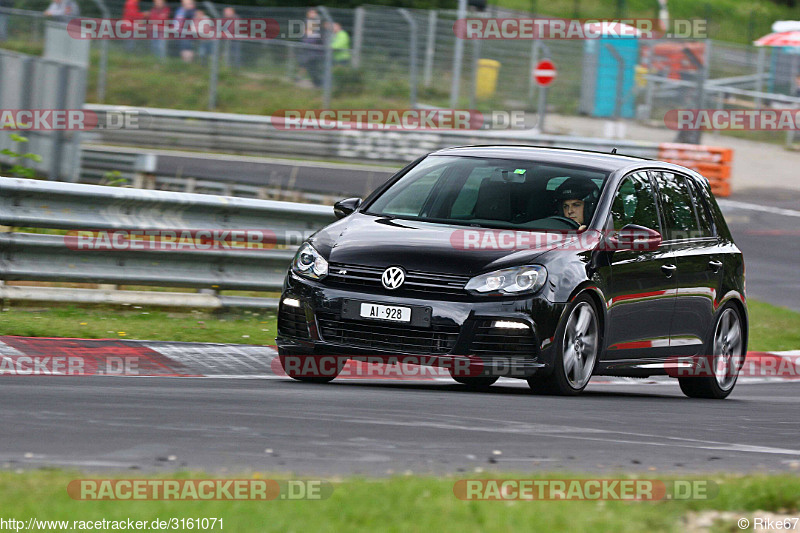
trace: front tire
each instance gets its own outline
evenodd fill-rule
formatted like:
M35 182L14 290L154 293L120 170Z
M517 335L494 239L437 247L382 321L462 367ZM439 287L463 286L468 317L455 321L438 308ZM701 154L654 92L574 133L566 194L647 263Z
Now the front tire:
M461 384L466 386L469 390L486 390L498 380L498 377L471 377L453 376L451 372L452 379Z
M584 294L575 299L571 307L556 332L555 354L553 371L547 376L531 376L528 380L530 387L536 392L561 395L579 395L588 384L597 362L601 342L600 323L597 310L591 298Z
M337 377L342 370L347 360L345 357L335 356L326 356L304 355L289 353L279 349L279 357L281 365L288 376L295 380L310 383L328 383Z
M738 310L733 304L723 307L716 320L712 334L707 343L704 357L708 357L708 361L702 362L704 369L710 370L713 375L698 377L679 377L680 388L686 396L693 398L724 399L731 393L737 381L739 372L744 361L745 351L744 323Z

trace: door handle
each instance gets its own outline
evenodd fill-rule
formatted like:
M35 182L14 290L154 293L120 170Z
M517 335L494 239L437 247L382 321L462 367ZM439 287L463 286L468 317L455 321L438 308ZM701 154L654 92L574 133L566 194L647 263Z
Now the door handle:
M715 273L719 272L723 264L722 262L714 260L710 260L708 264L710 269Z
M666 264L661 266L661 270L668 278L672 276L677 269L677 266L672 264Z

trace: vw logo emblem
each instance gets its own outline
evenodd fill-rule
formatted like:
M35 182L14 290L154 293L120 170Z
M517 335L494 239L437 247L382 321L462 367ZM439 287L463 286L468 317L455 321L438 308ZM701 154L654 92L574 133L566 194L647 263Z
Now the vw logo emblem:
M382 285L387 289L392 290L399 288L405 282L405 273L403 269L399 267L393 266L385 270L381 278Z

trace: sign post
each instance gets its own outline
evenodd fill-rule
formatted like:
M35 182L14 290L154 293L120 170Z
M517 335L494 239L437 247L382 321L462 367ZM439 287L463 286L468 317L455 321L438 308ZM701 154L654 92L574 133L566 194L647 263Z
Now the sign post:
M556 67L550 59L544 59L535 66L532 74L537 84L540 88L537 109L539 116L538 127L541 132L544 132L544 128L546 112L546 99L547 87L555 80L557 72Z

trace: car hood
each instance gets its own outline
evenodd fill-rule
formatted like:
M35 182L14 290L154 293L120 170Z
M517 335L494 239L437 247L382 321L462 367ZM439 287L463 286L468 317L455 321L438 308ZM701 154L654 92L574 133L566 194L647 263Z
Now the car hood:
M541 237L520 247L514 237L518 232L511 230L495 230L367 215L356 212L326 227L315 234L311 241L315 248L332 263L381 267L399 265L407 270L470 276L506 267L541 262L543 254L564 244L564 239L548 241L546 233L523 232Z

